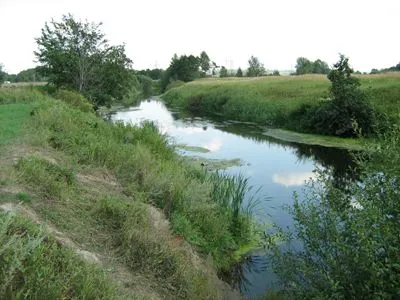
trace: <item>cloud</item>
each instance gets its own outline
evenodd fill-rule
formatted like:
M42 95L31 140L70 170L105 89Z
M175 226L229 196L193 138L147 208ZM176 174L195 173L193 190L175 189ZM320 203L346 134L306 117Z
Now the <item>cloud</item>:
M273 182L279 184L286 186L284 187L296 186L300 186L310 179L316 178L316 174L312 172L286 172L288 173L274 174L272 177Z
M204 145L203 147L213 152L220 150L223 144L223 142L218 138L213 138L210 142Z

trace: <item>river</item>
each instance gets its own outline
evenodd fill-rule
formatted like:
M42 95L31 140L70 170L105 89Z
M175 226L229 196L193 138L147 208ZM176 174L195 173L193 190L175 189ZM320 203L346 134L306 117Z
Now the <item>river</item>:
M178 113L170 110L161 102L156 99L149 99L132 108L112 114L111 119L139 125L143 121L148 120L156 122L161 132L166 134L171 138L171 142L208 149L201 152L180 150L181 154L199 157L206 159L240 159L241 164L229 168L224 171L233 175L241 174L249 178L249 184L259 191L255 196L259 201L255 215L261 221L276 224L284 228L292 226L293 221L285 208L293 203L293 192L297 193L301 199L306 181L317 175L313 172L315 168L331 168L338 183L349 174L345 171L352 162L351 155L345 150L285 142L265 136L261 128L255 124L230 121L221 121L200 117L192 117L180 118ZM274 273L267 267L267 259L263 250L258 250L248 255L243 263L232 271L231 284L238 289L245 295L251 298L260 296L267 290L276 287Z

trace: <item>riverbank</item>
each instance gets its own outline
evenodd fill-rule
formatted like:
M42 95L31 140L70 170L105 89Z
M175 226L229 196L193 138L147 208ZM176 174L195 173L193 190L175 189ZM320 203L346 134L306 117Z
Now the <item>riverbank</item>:
M162 96L167 105L195 114L210 115L217 115L225 119L249 122L254 122L262 126L284 129L298 132L300 128L298 120L292 115L302 107L309 105L313 106L327 98L327 94L330 84L325 75L306 75L302 76L273 76L257 78L249 78L205 79L194 81L168 91ZM400 73L394 72L385 74L371 75L360 75L361 87L368 95L374 108L381 112L386 114L394 120L400 121L400 107L398 103L398 96L400 92ZM335 138L314 135L312 142L320 145L339 144ZM351 149L354 142L348 142L344 139L343 145L349 144ZM280 134L273 133L279 139Z
M228 293L230 298L240 297L217 278L216 271L227 269L236 258L236 253L257 239L258 232L252 217L241 210L241 197L237 194L246 188L243 181L206 173L200 168L194 168L176 154L153 124L146 124L141 128L105 122L90 111L86 112L87 103L54 99L32 88L26 89L0 90L0 114L11 121L19 111L18 126L12 122L3 123L8 143L1 144L0 199L0 223L10 230L1 233L6 256L18 258L2 264L2 268L9 276L1 285L5 298L12 298L16 295L34 295L40 298L62 298L68 296L105 299L128 298L220 299ZM54 282L54 284L39 288L38 282ZM39 257L48 257L47 262L35 259ZM61 264L66 273L56 271ZM25 269L18 269L17 263L22 263ZM26 255L34 250L35 256Z

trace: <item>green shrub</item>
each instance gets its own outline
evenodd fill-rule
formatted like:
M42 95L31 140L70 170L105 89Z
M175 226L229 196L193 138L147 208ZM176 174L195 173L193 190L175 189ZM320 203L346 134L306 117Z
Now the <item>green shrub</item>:
M83 96L77 92L75 91L66 90L62 89L59 89L54 95L55 98L63 101L67 103L72 107L76 108L84 112L89 112L93 111L93 107L91 103Z

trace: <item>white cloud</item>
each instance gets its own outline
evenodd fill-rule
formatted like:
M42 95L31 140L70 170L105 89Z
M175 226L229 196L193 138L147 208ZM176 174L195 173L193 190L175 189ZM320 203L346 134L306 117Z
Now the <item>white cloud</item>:
M316 174L312 172L287 172L289 173L274 174L272 178L273 182L279 184L286 186L284 187L296 186L300 186L304 184L307 181L316 177Z
M223 145L223 141L218 138L213 138L212 140L203 146L205 148L211 151L211 152L215 152L219 150L220 150Z

